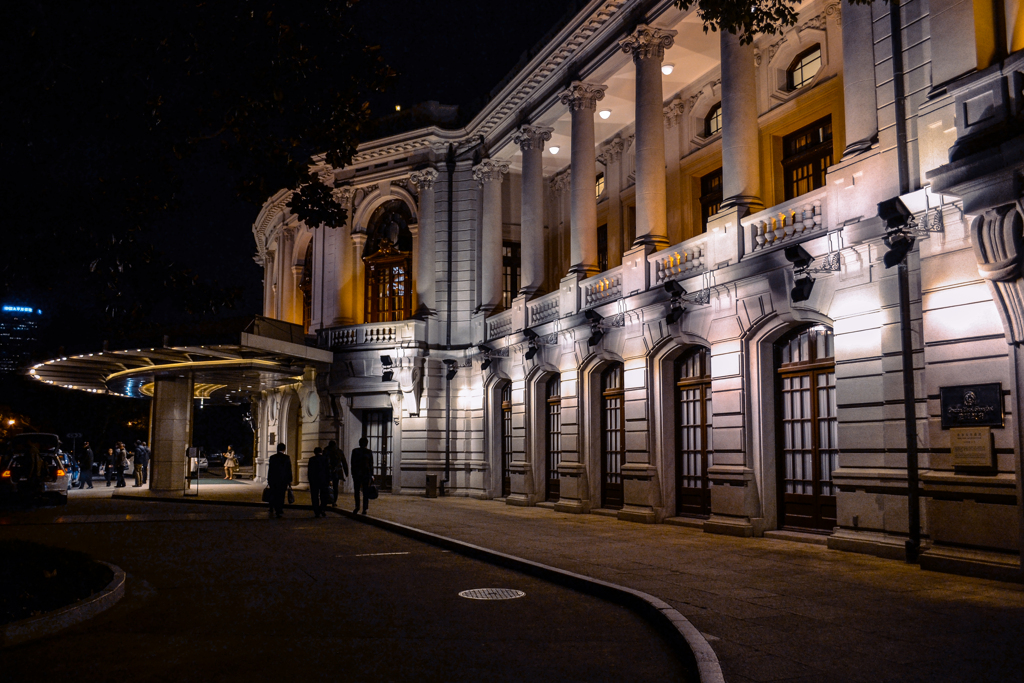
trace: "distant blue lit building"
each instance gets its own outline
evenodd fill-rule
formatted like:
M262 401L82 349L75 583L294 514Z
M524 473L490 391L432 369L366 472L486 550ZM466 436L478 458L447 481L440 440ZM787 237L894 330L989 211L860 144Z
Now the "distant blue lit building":
M27 365L31 358L32 349L38 341L38 330L43 311L29 306L4 304L0 309L0 374L14 373Z

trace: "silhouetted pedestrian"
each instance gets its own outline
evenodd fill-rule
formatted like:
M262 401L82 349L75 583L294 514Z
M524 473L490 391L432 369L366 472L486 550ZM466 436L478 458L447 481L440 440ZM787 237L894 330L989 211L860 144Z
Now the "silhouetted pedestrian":
M315 447L313 456L308 461L307 473L310 490L312 505L315 517L326 517L325 509L331 499L330 484L330 462L321 448Z
M372 452L367 448L368 440L365 436L359 439L359 447L353 449L351 456L351 472L353 480L355 505L353 512L357 514L360 510L360 497L362 493L362 514L366 514L369 502L367 490L372 480Z
M78 489L84 489L87 483L89 489L94 488L92 483L94 456L93 452L88 441L83 443L83 448L80 454L79 460L80 468L80 475L78 485Z
M116 447L113 452L114 468L114 474L116 477L116 488L125 487L124 471L127 466L128 457L123 442L117 442Z
M324 452L325 456L329 462L332 487L332 497L331 502L332 506L336 507L338 498L340 491L340 484L344 482L349 473L347 460L343 452L339 447L335 440L330 440Z
M292 482L292 474L290 457L286 454L286 447L284 443L279 443L275 454L270 457L268 465L267 482L270 489L270 499L269 504L270 514L279 518L283 517L283 510L285 495Z

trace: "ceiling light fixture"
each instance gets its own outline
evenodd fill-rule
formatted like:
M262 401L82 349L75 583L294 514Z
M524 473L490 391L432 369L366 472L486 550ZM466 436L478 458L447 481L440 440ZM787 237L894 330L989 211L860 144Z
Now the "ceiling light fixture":
M673 72L674 68L674 64L670 63L666 63L661 66L662 73L665 75L669 75Z
M550 145L549 150L552 154L558 154L560 150L560 146L551 146Z
M610 117L612 112L610 111L612 110L601 110L599 113L600 118L606 120Z

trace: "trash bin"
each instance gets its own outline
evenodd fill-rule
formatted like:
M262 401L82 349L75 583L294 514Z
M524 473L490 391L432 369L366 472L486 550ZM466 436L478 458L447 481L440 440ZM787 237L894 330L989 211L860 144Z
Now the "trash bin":
M434 474L426 475L426 487L425 496L428 498L437 498L438 496L437 489L438 491L438 475Z

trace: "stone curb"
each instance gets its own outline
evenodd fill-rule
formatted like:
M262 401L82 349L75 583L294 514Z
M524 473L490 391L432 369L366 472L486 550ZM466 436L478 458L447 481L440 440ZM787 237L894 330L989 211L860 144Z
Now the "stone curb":
M10 647L52 634L84 621L97 615L115 605L124 596L125 574L118 566L103 562L99 562L114 571L114 576L110 583L98 593L70 605L42 615L10 623L0 628L0 648Z
M679 612L660 599L644 592L511 555L393 522L334 508L326 508L330 512L447 549L469 557L517 571L622 605L641 614L673 641L684 646L693 659L685 662L698 673L700 683L726 683L716 653L701 632ZM115 497L120 499L143 500L157 502L211 504L241 507L266 507L266 503L234 501L221 501L133 496ZM286 509L313 509L306 505L285 505Z

